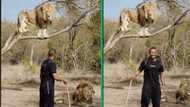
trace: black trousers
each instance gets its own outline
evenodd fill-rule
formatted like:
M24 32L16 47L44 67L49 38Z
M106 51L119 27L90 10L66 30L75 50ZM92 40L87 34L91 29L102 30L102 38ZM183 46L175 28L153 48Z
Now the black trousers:
M141 103L141 107L148 107L150 103L151 100L152 102L153 107L160 107L161 92L160 87L159 85L154 85L156 86L150 85L144 85L142 90Z
M40 87L40 96L39 107L54 107L54 86L50 85L51 84L42 83Z

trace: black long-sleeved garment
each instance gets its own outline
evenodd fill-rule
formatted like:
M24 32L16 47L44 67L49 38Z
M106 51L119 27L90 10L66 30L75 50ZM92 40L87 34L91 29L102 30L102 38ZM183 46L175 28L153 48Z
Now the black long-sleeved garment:
M40 73L41 84L40 82L40 100L39 107L54 107L54 81L55 81L53 77L53 73L56 73L56 65L51 59L47 59L42 63Z
M142 90L141 103L141 107L148 107L151 99L153 106L154 107L160 107L161 90L160 89L160 76L161 72L165 71L164 70L163 66L159 57L155 59L149 58L148 58L142 61L139 67L139 68L140 71L144 71L144 81Z

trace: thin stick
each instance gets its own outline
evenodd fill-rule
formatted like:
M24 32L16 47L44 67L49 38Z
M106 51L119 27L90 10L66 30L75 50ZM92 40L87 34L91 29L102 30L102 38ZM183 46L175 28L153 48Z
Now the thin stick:
M163 93L160 93L165 95L165 99L167 103L168 98L167 97L168 89L167 91L165 85L164 85L161 87L163 91Z
M70 96L69 90L67 85L66 85L67 97L68 97L69 107L71 107Z
M126 101L126 107L127 107L129 98L129 95L131 88L133 80L130 80L130 82L127 92L128 90Z

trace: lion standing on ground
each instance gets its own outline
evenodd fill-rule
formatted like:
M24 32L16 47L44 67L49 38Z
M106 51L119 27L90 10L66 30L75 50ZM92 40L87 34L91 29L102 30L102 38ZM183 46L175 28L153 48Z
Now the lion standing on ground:
M129 26L130 23L136 23L140 25L141 27L141 32L140 30L139 35L149 34L148 29L149 26L153 23L155 18L154 19L155 14L154 16L156 5L157 4L151 1L149 2L144 2L138 5L136 10L132 9L126 9L128 8L123 9L120 15L120 19L119 23L120 29L122 32L125 32L129 30L130 29Z
M47 37L48 35L46 30L48 26L52 24L52 19L53 13L55 9L54 5L51 3L47 2L45 3L44 3L36 7L35 8L35 9L31 11L27 10L25 10L21 11L18 15L17 22L18 33L22 33L30 31L29 30L28 28L31 24L37 26L39 29L38 33L38 37L43 37L41 36Z

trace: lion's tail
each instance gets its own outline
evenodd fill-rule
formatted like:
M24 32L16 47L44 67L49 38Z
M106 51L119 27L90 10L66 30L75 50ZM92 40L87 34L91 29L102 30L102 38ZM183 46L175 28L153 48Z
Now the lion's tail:
M119 25L123 24L122 23L122 16L120 14L119 19Z
M122 11L119 17L119 22L118 27L119 27L117 32L120 32L121 31L121 27L123 22L122 21L122 12L124 11Z
M19 28L21 27L20 15L18 15L17 20L17 29L16 33L20 33L21 32Z

